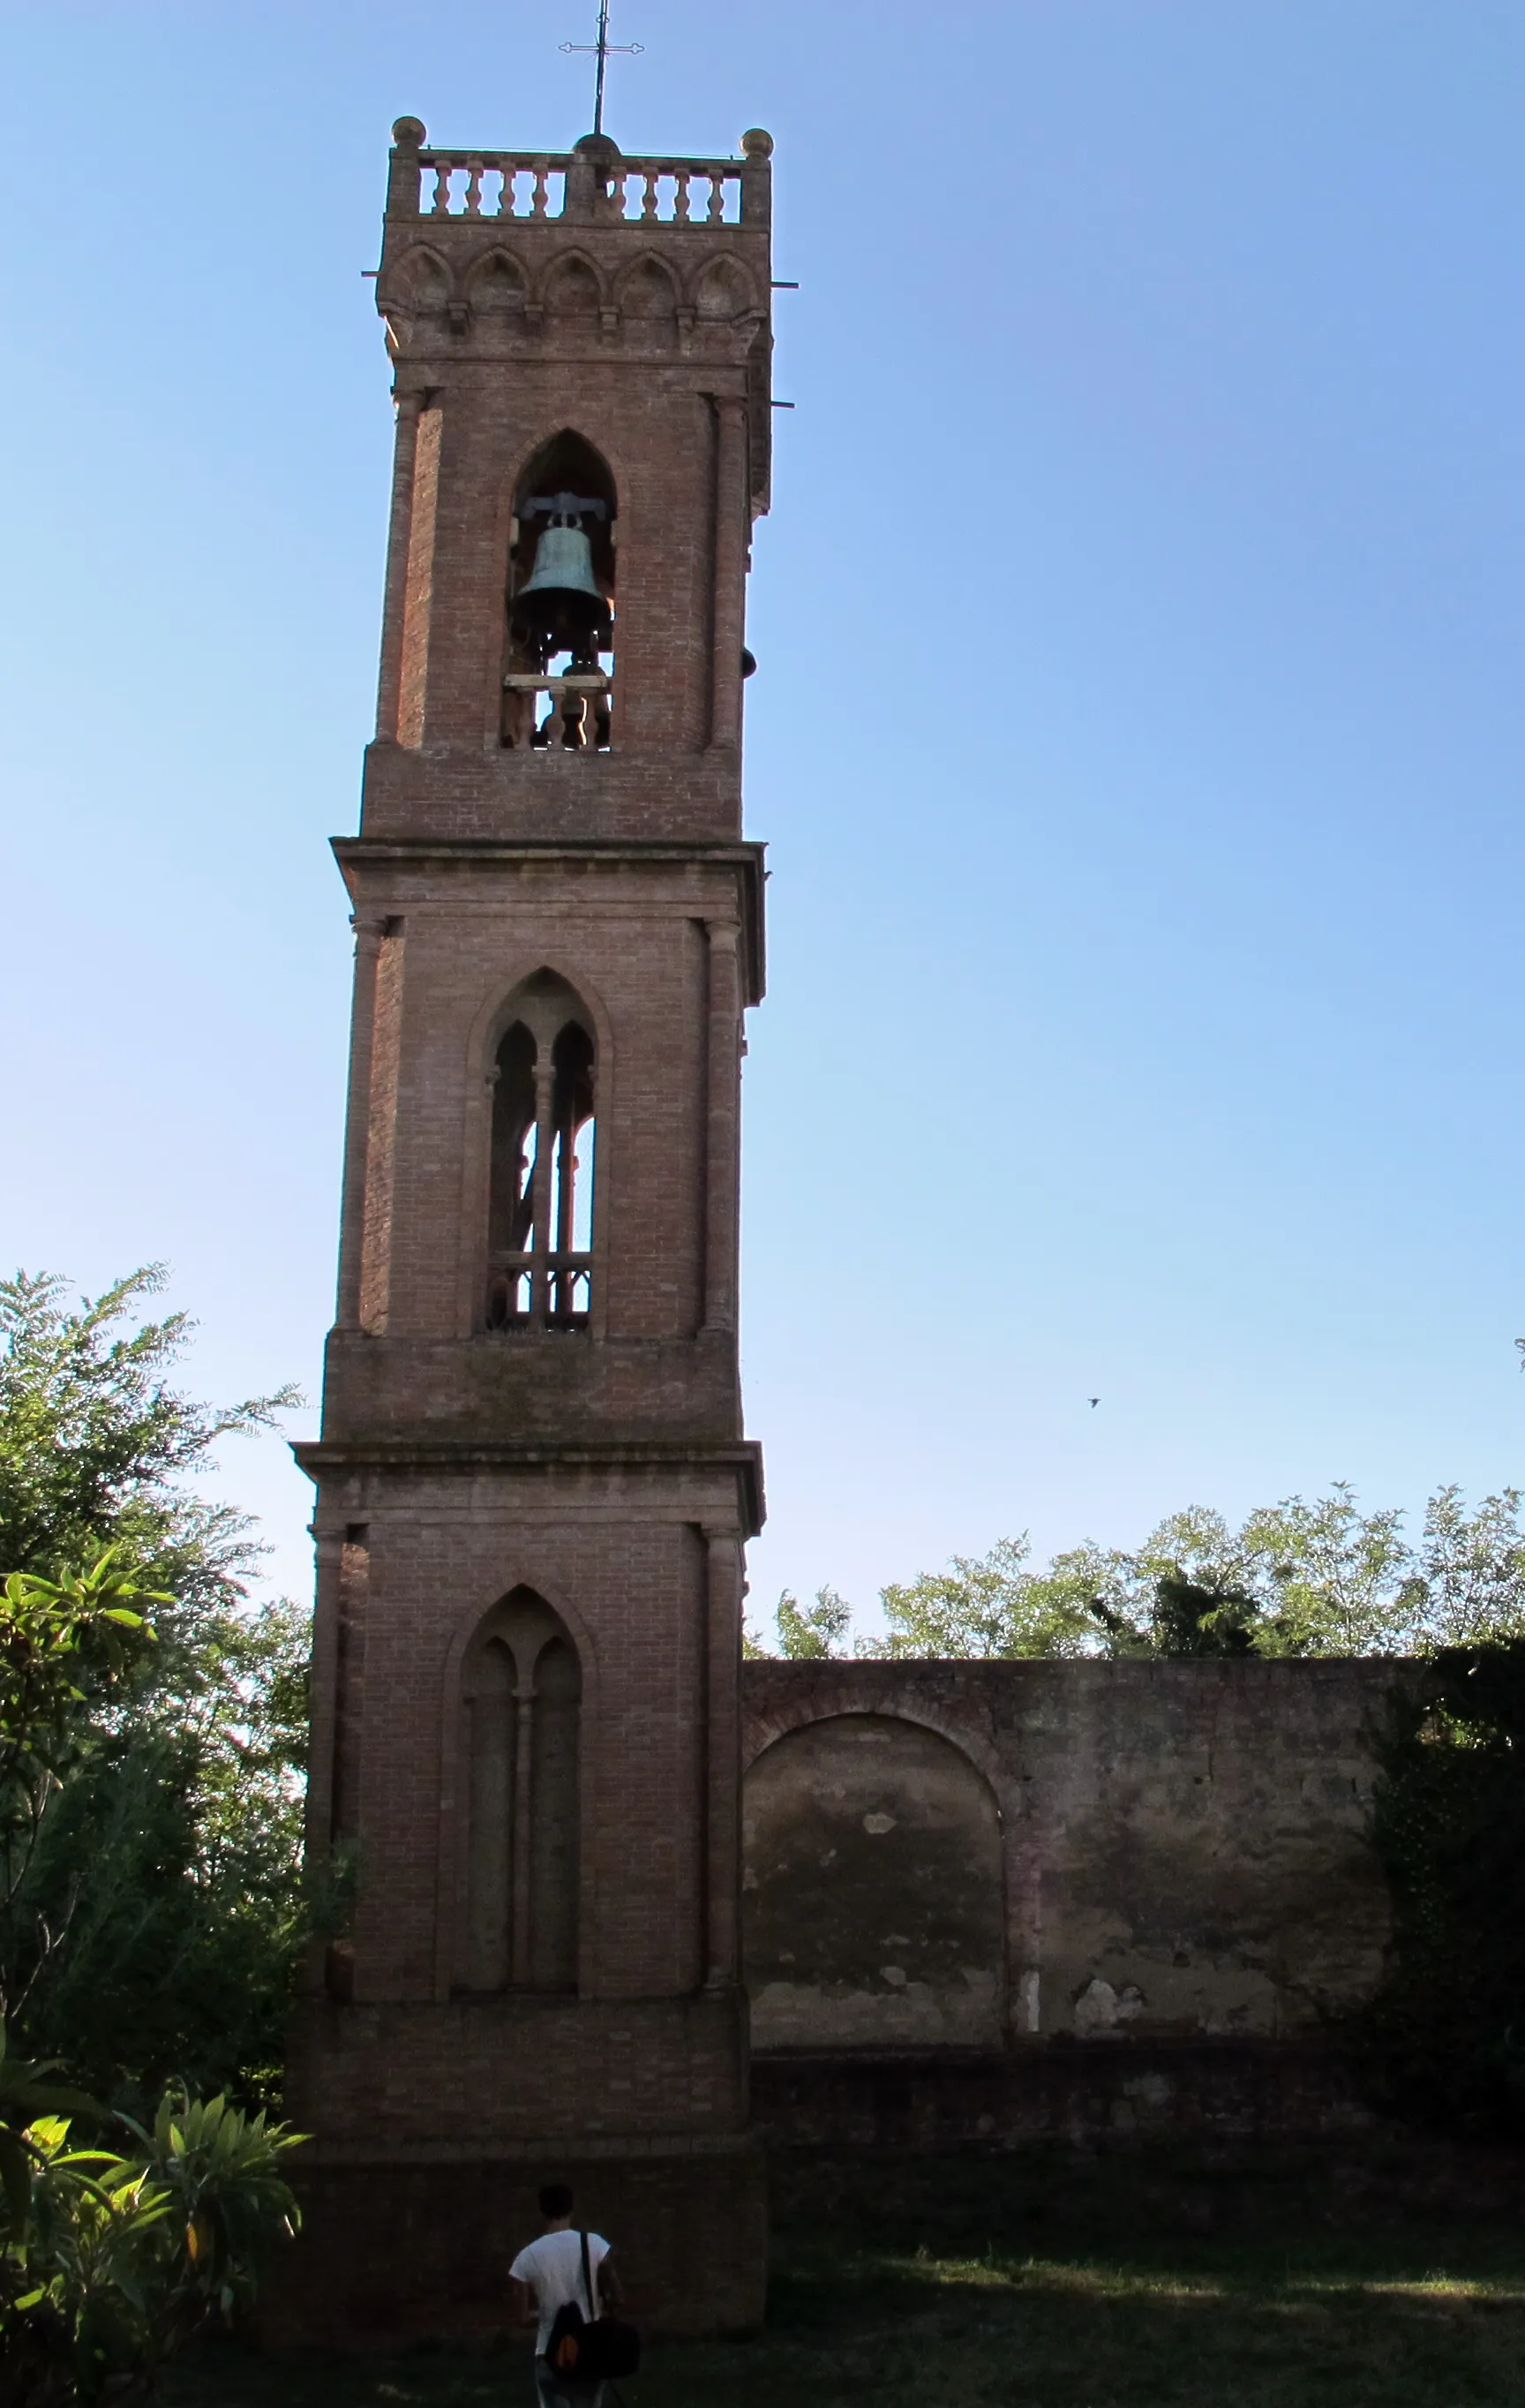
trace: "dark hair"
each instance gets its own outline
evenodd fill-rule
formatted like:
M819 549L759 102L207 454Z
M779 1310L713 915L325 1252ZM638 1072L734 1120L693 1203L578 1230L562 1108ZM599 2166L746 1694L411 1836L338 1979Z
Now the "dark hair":
M545 2186L539 2190L538 2202L542 2214L549 2219L558 2219L570 2215L574 2205L574 2194L570 2186L564 2183L555 2182Z

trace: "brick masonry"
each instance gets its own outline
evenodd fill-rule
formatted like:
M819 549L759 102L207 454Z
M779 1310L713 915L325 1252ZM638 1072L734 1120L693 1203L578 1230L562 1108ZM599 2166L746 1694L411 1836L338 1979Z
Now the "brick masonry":
M534 2228L534 2184L572 2168L620 2251L647 2315L674 2329L734 2329L761 2314L765 2256L761 2161L747 2134L745 2014L738 1971L741 1550L762 1517L761 1459L743 1429L737 1365L736 1255L742 1018L762 990L762 848L741 838L742 651L750 523L768 499L770 142L748 135L741 160L708 164L740 208L625 219L614 178L634 165L591 138L562 163L563 206L540 216L420 211L424 129L399 122L377 293L395 371L397 430L377 734L366 759L359 834L335 845L355 913L356 973L336 1323L328 1344L321 1437L296 1451L317 1484L318 1581L309 1848L347 1886L343 1927L311 1968L291 2034L290 2110L306 2130L307 2235L270 2319L286 2336L351 2341L380 2330L473 2333L501 2317L506 2258ZM469 1848L475 1636L522 1589L577 1656L574 1988L470 1992L465 1931L474 1866L530 1857ZM577 1326L490 1326L488 1247L494 1065L520 991L548 971L573 992L593 1042L597 1139L588 1312ZM599 457L614 494L615 664L611 749L533 750L505 704L508 590L530 558L516 514L529 466L568 429Z
M777 2143L933 2145L1168 2130L1332 2131L1358 2113L1322 2036L1375 1978L1385 1910L1361 1827L1372 1770L1367 1729L1391 1669L1368 1665L762 1664L740 1665L743 1547L762 1515L761 1460L742 1424L735 1319L742 1014L762 993L762 849L741 836L742 642L750 523L768 499L769 141L695 170L739 212L626 214L619 179L688 190L683 163L621 161L609 144L514 168L565 177L562 208L488 221L473 205L483 160L427 152L420 126L397 128L378 294L396 372L397 432L377 736L366 758L360 834L335 841L358 939L337 1309L327 1354L321 1437L296 1450L318 1489L310 1851L342 1875L343 1924L311 1967L291 2035L290 2109L305 2130L306 2235L267 2315L272 2336L335 2341L492 2335L539 2181L567 2174L620 2250L645 2321L676 2331L744 2329L762 2315L765 2258L763 2166L751 2114ZM577 1740L564 1799L576 1984L474 1993L463 1969L533 1959L465 1946L483 1861L516 1865L513 1914L525 1909L521 1849L471 1850L475 1645L521 1592L577 1656ZM550 972L592 1036L597 1130L590 1299L577 1326L489 1326L488 1234L496 1052L527 982ZM517 744L503 695L517 498L530 463L569 428L604 463L616 501L613 740L607 751ZM462 206L420 214L420 179L453 174ZM742 1721L749 1784L743 1987ZM535 1713L533 1678L514 1695L521 1739ZM748 1987L758 2051L748 2095Z
M538 2226L535 2192L547 2179L570 2179L588 2226L614 2238L631 2303L645 2330L667 2333L742 2332L755 2326L760 2311L759 2273L768 2243L763 2156L754 2143L734 2140L715 2147L697 2143L619 2153L525 2151L322 2163L304 2176L305 2235L282 2283L261 2306L261 2338L271 2346L289 2346L324 2337L359 2348L391 2348L437 2341L485 2346L508 2338L506 2265ZM506 2388L527 2387L528 2376L505 2374Z

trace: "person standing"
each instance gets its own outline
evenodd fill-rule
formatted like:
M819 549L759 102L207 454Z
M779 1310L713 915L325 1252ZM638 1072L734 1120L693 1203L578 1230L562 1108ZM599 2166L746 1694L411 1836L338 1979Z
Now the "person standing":
M563 2306L575 2300L590 2323L600 2315L601 2303L617 2304L622 2296L607 2240L591 2230L585 2234L573 2227L574 2193L565 2183L550 2183L539 2190L538 2202L545 2228L540 2236L518 2253L509 2271L518 2324L536 2327L535 2374L539 2408L598 2408L603 2393L603 2384L569 2382L551 2368L547 2354L556 2315ZM593 2297L586 2297L582 2268L585 2239Z

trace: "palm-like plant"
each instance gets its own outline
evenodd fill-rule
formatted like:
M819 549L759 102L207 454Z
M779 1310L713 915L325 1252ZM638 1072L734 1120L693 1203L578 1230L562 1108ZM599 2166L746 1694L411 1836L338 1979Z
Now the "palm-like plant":
M144 2344L154 2327L156 2281L163 2256L159 2231L169 2213L168 2200L145 2173L108 2151L68 2148L69 2124L63 2117L44 2117L32 2124L25 2138L33 2156L26 2231L0 2261L0 2344L14 2372L17 2398L33 2408L70 2399L93 2401L146 2367Z
M178 2239L178 2263L173 2307L178 2339L210 2318L229 2316L251 2300L261 2267L272 2248L299 2229L301 2211L281 2170L286 2157L304 2138L259 2114L251 2118L230 2107L222 2097L198 2102L173 2089L162 2100L151 2132L132 2125L141 2148L135 2161L143 2176L164 2191Z
M6 2211L2 2229L13 2243L24 2240L30 2213L34 2172L43 2161L41 2148L28 2129L38 2117L100 2114L95 2102L79 2090L58 2083L56 2064L21 2059L9 2056L4 2024L0 2021L0 2191Z
M27 2196L0 2252L0 2355L6 2367L7 2408L51 2408L144 2386L160 2364L207 2324L226 2319L251 2300L266 2253L299 2226L299 2211L281 2167L300 2138L260 2115L249 2119L219 2099L201 2103L173 2090L163 2101L151 2130L132 2127L138 2148L125 2157L107 2149L71 2149L67 2119L46 2114L9 2136L21 2153Z

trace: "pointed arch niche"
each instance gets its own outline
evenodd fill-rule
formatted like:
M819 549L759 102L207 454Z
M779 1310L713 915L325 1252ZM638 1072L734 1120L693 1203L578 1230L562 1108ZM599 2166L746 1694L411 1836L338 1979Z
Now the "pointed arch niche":
M520 1585L500 1601L481 1623L463 1657L462 1682L466 1771L464 1922L456 1986L471 1994L503 1991L574 1992L577 1982L581 1674L576 1646L557 1613L534 1591Z
M587 1328L592 1298L596 1048L591 1015L567 982L547 968L529 978L509 1001L506 1028L496 1048L492 1074L492 1106L485 1325L489 1330Z

